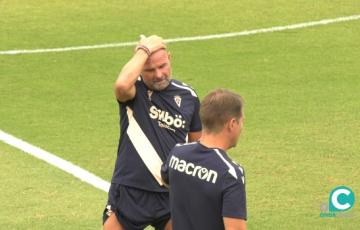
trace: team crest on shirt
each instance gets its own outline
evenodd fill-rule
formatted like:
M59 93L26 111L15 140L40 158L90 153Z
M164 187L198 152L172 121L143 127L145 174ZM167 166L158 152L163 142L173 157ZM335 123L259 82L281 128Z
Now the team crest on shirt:
M151 97L153 93L153 91L149 90L147 92L149 101L151 101Z
M174 96L174 100L178 107L180 108L182 99L179 95L175 95L177 96Z

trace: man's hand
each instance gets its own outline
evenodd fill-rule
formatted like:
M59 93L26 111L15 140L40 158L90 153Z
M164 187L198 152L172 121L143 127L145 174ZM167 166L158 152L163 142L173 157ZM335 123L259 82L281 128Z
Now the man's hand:
M148 55L149 56L153 53L161 49L166 49L166 46L162 38L156 35L152 35L148 37L145 37L144 35L140 35L140 40L137 46L136 47L135 51L137 51L140 49L144 50Z
M120 73L115 83L114 87L116 98L121 102L125 102L134 98L136 93L135 83L141 73L142 70L145 63L151 54L161 49L165 49L166 47L162 38L158 36L154 35L146 38L143 34L135 50L135 54L130 60L123 68ZM141 52L138 50L142 50Z

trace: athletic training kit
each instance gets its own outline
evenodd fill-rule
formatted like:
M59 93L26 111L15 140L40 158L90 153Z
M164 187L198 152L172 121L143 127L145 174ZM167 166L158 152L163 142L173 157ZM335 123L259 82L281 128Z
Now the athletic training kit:
M174 230L224 230L223 217L237 218L246 220L247 215L244 171L242 167L231 160L225 151L215 148L208 148L197 141L192 143L179 144L172 149L165 164L163 165L161 173L165 182L169 184L170 188L171 217Z
M146 86L141 77L135 82L136 92L135 98L124 103L119 102L120 112L120 136L117 159L110 189L108 205L104 212L104 222L107 218L106 213L114 212L127 230L143 229L146 225L153 225L158 229L162 229L170 217L168 189L164 187L161 178L161 166L166 159L171 149L178 143L185 143L189 132L201 131L201 122L199 116L200 101L192 88L178 81L171 79L168 87L161 91L152 91Z

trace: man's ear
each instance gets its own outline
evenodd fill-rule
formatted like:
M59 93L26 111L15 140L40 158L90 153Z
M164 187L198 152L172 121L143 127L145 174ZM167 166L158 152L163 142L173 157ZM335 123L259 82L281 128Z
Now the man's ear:
M229 130L229 131L233 130L233 129L238 121L234 118L232 118L228 121L227 126Z

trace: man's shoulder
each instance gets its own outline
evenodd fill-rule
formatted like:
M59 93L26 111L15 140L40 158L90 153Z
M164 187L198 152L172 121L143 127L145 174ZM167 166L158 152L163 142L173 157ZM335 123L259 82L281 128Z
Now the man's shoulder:
M234 166L237 176L236 178L238 182L242 182L242 184L245 184L245 170L243 166L234 161L232 161L232 165Z
M219 164L223 164L222 165L225 170L225 172L224 176L228 178L230 178L235 181L242 181L244 184L244 178L245 174L243 166L239 164L234 161L225 153L217 149L215 149L215 151L220 159Z
M188 143L180 143L176 144L173 148L173 152L176 153L180 153L192 151L197 147L197 142L192 142Z
M141 76L140 75L135 83L135 88L136 86L137 90L141 89L139 90L144 89L142 90L146 89L145 84Z
M171 84L171 89L176 91L184 93L192 96L193 97L197 98L198 96L194 88L191 86L185 83L175 79L171 79L170 86Z
M190 142L192 143L187 143L177 144L173 149L172 154L175 155L185 157L191 160L194 156L198 161L202 161L205 166L205 164L208 166L220 172L225 172L228 168L228 164L223 162L224 158L220 159L217 153L218 149L209 148L205 148L200 144L197 142Z
M199 155L197 154L201 151L199 148L199 144L198 146L197 142L193 142L189 143L179 143L174 146L171 151L169 155L173 156L186 160L192 161L194 156Z

